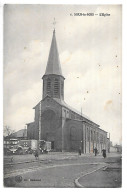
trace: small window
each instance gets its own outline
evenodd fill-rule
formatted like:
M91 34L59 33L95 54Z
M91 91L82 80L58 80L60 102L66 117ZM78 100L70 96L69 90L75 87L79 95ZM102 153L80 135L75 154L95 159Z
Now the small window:
M93 132L91 130L91 141L93 141Z
M97 131L97 143L99 143L99 133Z
M71 141L76 140L77 140L76 129L75 127L71 127L70 130L70 140L73 140Z
M96 141L96 132L94 130L94 141Z
M100 143L103 143L103 135L101 133L100 138Z
M71 119L75 119L75 115L72 111L71 114Z
M88 128L87 129L87 140L90 141L90 132Z

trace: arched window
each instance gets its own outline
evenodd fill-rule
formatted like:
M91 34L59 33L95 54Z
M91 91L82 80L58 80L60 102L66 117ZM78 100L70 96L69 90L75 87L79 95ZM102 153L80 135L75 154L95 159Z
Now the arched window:
M70 139L72 140L76 140L77 139L76 132L76 128L75 127L71 127L70 130Z
M96 132L94 130L94 140L96 143Z
M99 143L99 132L97 132L97 143Z
M100 134L100 143L103 143L103 136L104 135Z
M91 129L91 141L93 141L93 133Z
M88 128L87 129L87 140L90 141L90 132Z
M48 77L47 82L47 94L50 94L51 92L51 81Z
M54 81L54 94L57 95L59 94L59 81L60 80L56 79Z
M71 119L75 119L75 115L74 112L71 112Z
M106 142L106 137L104 135L103 139L104 145Z

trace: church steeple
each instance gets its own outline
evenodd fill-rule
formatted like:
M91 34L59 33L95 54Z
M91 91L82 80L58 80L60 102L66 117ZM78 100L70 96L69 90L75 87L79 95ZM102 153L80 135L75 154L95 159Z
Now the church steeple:
M53 35L50 50L47 65L45 73L43 77L42 76L43 82L43 98L44 98L48 95L53 98L58 98L63 100L64 98L64 80L65 78L63 77L60 63L58 50L57 45L55 33L55 28L53 31Z
M52 41L49 54L47 65L45 73L45 75L53 74L57 75L61 75L62 77L62 72L60 63L59 56L58 52L56 39L55 34L55 30L54 28L53 34Z

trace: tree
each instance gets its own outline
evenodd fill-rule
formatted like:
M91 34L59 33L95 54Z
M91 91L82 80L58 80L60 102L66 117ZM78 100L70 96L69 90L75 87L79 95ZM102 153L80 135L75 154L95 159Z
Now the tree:
M4 136L9 136L14 133L14 129L13 131L10 126L4 126Z

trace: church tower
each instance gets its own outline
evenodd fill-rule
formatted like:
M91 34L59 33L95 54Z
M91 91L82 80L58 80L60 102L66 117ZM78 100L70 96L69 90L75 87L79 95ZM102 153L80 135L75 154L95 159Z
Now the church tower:
M53 35L50 50L47 65L46 70L44 76L42 77L43 81L43 100L47 95L53 98L58 98L56 99L64 100L64 80L65 78L63 77L60 63L58 49L57 50L57 45L55 33L55 29L54 28Z

